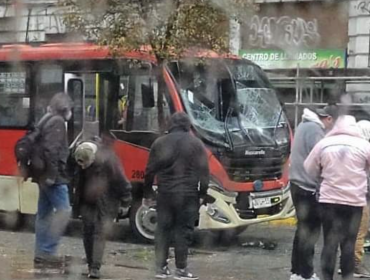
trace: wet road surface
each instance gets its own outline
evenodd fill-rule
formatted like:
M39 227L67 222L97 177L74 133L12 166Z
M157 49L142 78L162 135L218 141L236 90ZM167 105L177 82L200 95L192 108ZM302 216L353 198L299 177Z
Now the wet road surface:
M225 280L229 279L242 280L289 279L291 243L293 239L294 227L266 225L256 225L249 228L240 236L228 242L223 242L217 238L216 234L207 232L197 232L189 260L189 268L202 279L209 280ZM43 280L50 279L88 279L82 274L87 271L84 262L84 252L80 236L81 224L77 220L70 224L67 236L63 238L59 253L73 256L73 261L68 270L50 270L44 271L33 268L33 257L34 235L31 228L27 227L15 232L0 228L0 280L37 279ZM132 237L127 223L123 222L115 226L114 234L107 243L105 259L105 263L101 270L103 279L143 280L154 279L154 254L152 245L138 244ZM316 259L316 267L318 268L319 255L321 244L319 244ZM172 257L169 268L174 268L174 261ZM242 247L246 243L253 247ZM262 244L277 245L273 246L262 246ZM370 260L367 254L366 263Z

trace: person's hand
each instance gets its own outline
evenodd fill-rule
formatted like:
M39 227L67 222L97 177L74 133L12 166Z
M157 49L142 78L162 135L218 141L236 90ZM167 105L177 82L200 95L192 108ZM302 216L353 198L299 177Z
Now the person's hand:
M156 205L156 201L154 199L150 198L143 198L142 202L143 206L150 207L148 208L153 207Z

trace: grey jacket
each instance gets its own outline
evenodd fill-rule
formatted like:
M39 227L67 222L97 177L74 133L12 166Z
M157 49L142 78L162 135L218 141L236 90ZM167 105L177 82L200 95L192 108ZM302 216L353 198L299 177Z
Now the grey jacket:
M320 123L319 119L315 120L312 114L314 114L313 112L309 111L310 118L305 117L305 113L303 116L303 121L299 125L296 130L292 147L290 168L289 173L289 178L291 182L299 186L303 189L310 191L315 192L319 185L319 181L306 172L304 168L303 164L305 160L317 142L318 142L324 137L325 133L324 126Z

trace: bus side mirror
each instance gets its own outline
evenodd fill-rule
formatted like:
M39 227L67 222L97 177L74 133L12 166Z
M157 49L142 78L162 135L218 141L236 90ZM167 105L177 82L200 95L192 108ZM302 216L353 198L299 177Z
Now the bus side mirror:
M144 108L151 108L155 107L154 89L152 85L150 84L151 85L142 84L141 87L142 100L142 104Z

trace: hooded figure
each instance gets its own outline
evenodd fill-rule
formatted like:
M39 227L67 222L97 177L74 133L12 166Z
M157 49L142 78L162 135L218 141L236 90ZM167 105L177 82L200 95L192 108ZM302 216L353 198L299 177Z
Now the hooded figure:
M195 223L198 218L199 204L199 199L205 197L208 188L209 178L208 158L203 143L190 132L191 123L187 115L181 111L172 115L169 125L169 134L161 137L154 142L151 148L149 159L145 173L144 194L144 204L147 199L153 198L154 194L152 187L156 176L158 185L157 208L158 217L155 238L156 245L155 248L156 254L157 278L163 278L167 277L171 274L167 266L168 252L170 244L172 231L174 232L175 238L176 266L176 279L199 279L187 271L187 259L189 238L191 238Z
M36 221L35 226L36 240L34 261L36 266L51 265L59 265L63 259L55 256L60 239L67 225L71 210L67 183L69 182L66 170L66 164L69 153L66 126L65 122L71 118L72 101L67 93L57 93L51 100L49 106L49 111L40 121L38 125L40 129L40 138L34 154L37 154L40 160L38 165L43 167L38 174L34 173L33 180L38 183L40 188Z
M333 128L314 148L309 155L304 163L304 166L307 172L316 178L321 178L320 188L317 196L320 206L322 218L324 237L324 246L321 259L322 274L324 280L332 280L335 267L337 249L340 245L341 251L341 261L340 266L343 279L352 279L355 267L354 256L354 249L362 215L363 208L367 203L366 197L368 188L368 174L370 163L370 143L363 138L354 116L345 115L338 118Z
M105 245L105 237L111 226L112 221L117 217L120 204L125 207L128 207L131 201L131 186L125 175L121 165L114 151L100 143L89 142L87 141L78 145L74 153L75 160L80 167L79 173L79 181L76 195L79 199L78 204L80 206L83 225L83 240L89 272L88 278L100 278L100 269L102 262Z

